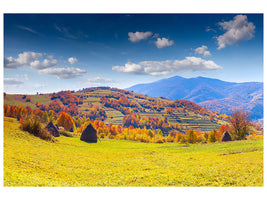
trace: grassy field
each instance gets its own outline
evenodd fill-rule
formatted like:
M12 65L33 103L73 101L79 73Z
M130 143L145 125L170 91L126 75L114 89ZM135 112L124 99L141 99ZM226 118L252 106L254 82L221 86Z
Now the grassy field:
M187 145L181 144L163 144L141 143L129 141L111 140L106 139L95 144L82 142L77 138L58 137L55 143L46 142L40 139L20 130L18 122L14 119L10 118L4 118L4 186L263 186L263 140L247 141L239 141L224 143Z

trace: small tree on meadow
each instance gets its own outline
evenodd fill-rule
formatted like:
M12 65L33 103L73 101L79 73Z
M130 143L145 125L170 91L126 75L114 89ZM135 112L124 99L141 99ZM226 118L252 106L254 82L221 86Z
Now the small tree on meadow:
M58 118L57 121L58 126L60 126L64 127L65 130L70 131L71 127L74 132L76 131L76 127L72 118L68 113L62 112Z
M249 131L249 124L250 126L249 115L243 110L236 110L230 118L229 116L229 120L231 131L232 129L232 134L236 140L242 140L246 139L246 135Z
M215 141L216 143L216 130L214 129L209 133L208 138L208 142L214 143Z
M186 132L186 136L184 137L186 137L186 141L189 143L196 143L197 139L197 135L196 134L193 130L194 129L190 129Z

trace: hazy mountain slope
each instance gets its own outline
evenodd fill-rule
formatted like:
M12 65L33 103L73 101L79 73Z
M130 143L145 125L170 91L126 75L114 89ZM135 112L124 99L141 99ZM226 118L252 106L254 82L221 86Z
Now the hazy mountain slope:
M154 97L160 97L160 96L168 98L172 100L181 99L189 100L194 102L213 111L217 111L221 113L230 114L236 109L242 108L249 112L252 119L258 119L263 118L263 83L258 82L254 82L238 83L222 81L217 79L206 78L202 77L190 78L185 78L177 76L169 78L160 80L156 82L145 84L141 84L133 86L127 89L139 93L145 94Z

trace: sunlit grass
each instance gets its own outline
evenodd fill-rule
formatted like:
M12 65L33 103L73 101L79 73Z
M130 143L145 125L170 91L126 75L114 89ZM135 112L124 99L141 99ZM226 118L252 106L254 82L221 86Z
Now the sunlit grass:
M83 142L77 137L59 137L55 143L47 142L19 129L19 125L14 118L5 118L4 125L4 186L263 186L263 140L239 141L223 143L186 145L184 144L164 144L140 143L131 141L115 140L102 140L96 144Z

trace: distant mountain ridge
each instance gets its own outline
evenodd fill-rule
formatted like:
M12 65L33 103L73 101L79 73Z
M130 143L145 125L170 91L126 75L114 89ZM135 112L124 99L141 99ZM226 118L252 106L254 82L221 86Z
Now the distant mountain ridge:
M263 119L263 82L246 82L242 83L228 82L217 79L208 78L204 77L188 78L184 78L179 76L175 76L170 78L164 79L154 82L145 84L141 84L135 85L126 89L139 93L145 94L149 96L156 97L163 97L168 98L172 100L181 99L189 100L213 111L230 115L234 110L239 109L243 109L249 112L251 119Z

